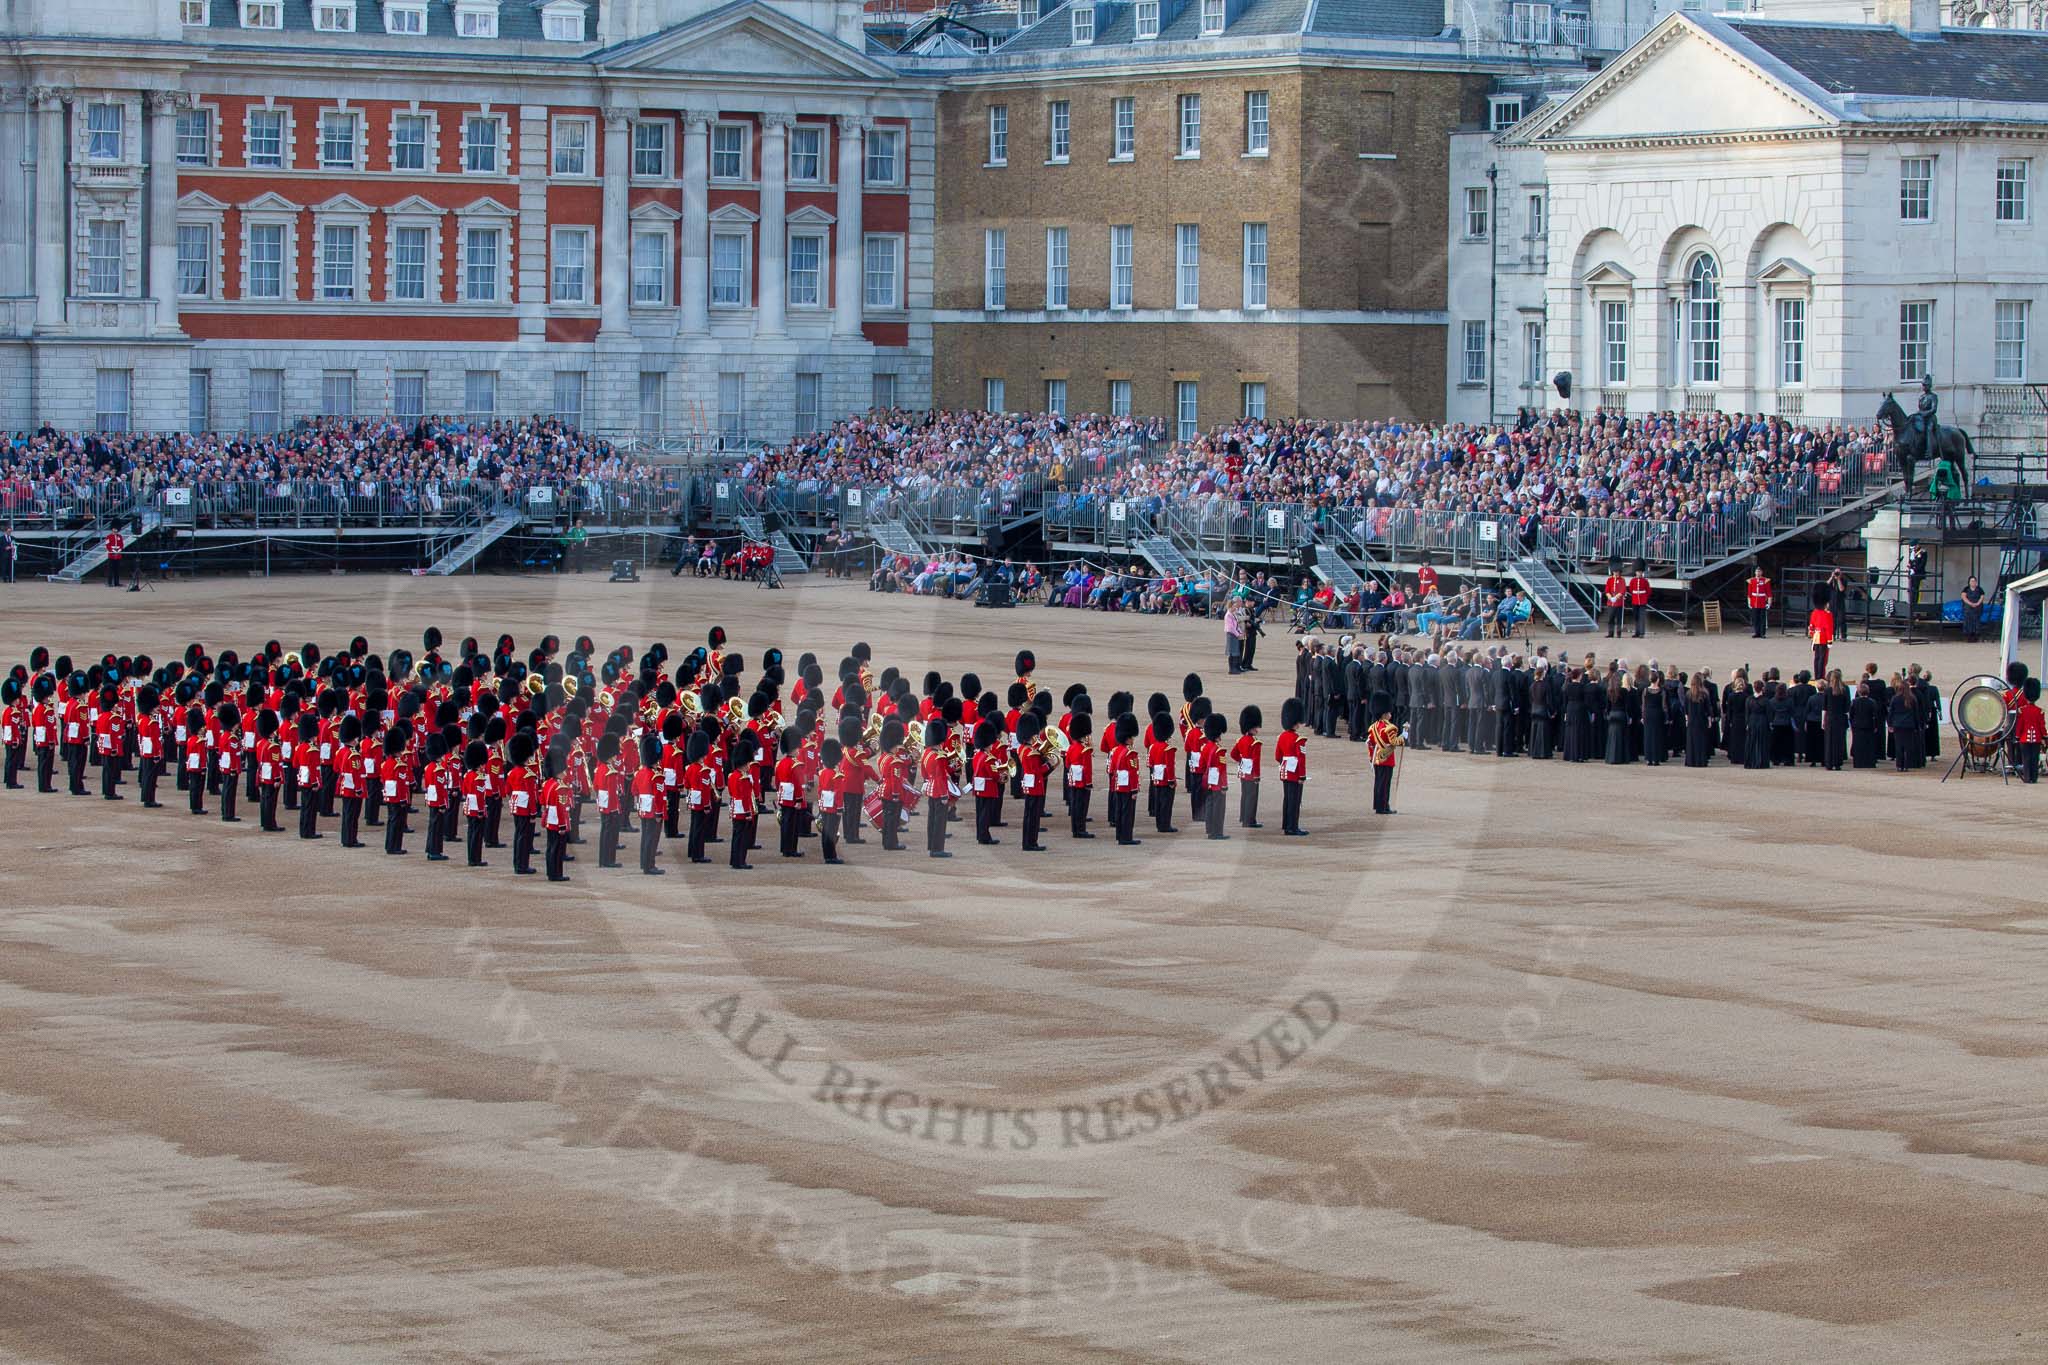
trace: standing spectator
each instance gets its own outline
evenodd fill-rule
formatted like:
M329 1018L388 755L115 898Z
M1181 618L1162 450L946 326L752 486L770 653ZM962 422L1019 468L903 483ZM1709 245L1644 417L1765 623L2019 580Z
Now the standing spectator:
M1242 671L1242 657L1245 637L1244 606L1240 601L1233 600L1226 603L1224 615L1224 627L1226 658L1229 674L1236 675Z
M1981 632L1986 595L1977 576L1970 575L1960 595L1961 619L1966 643L1978 643ZM8 572L8 581L13 582L11 565Z
M10 530L0 530L0 575L4 575L4 582L10 585L16 582L17 563L19 546Z

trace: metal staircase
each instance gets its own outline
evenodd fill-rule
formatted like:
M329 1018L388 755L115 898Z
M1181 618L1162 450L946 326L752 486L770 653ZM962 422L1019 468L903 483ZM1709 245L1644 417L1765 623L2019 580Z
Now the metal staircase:
M768 541L768 536L763 519L759 514L738 516L735 521L743 537L750 543L764 543Z
M1162 575L1181 580L1200 577L1199 571L1170 537L1155 535L1133 541L1133 547Z
M921 558L925 557L926 550L901 522L893 520L868 521L866 530L871 537L886 553Z
M517 508L499 511L443 553L424 572L430 576L445 576L453 574L474 563L481 553L521 523L523 515Z
M47 576L47 582L77 584L107 561L105 538L109 527L97 524L81 533L84 539L78 550L70 556L61 568ZM132 536L126 537L126 547L130 550L162 525L161 512L152 506L137 515L137 528Z
M810 572L810 565L785 533L779 531L767 536L767 542L774 551L773 565L779 575Z
M1342 597L1347 597L1354 592L1363 591L1364 581L1353 568L1336 553L1333 547L1325 545L1317 555L1314 570L1316 575Z
M1513 580L1526 591L1535 607L1563 634L1589 632L1598 628L1597 621L1552 571L1550 565L1539 556L1525 555L1509 562L1508 571Z

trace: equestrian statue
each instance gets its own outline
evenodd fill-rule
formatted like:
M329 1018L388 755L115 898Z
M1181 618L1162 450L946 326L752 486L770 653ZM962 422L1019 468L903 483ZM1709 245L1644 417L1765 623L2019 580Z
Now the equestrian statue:
M1891 430L1893 446L1909 491L1914 485L1916 464L1931 458L1935 464L1931 490L1937 499L1960 500L1966 485L1968 458L1973 452L1973 445L1964 429L1938 424L1938 400L1934 392L1932 374L1923 374L1916 412L1909 416L1890 392L1886 393L1875 417Z

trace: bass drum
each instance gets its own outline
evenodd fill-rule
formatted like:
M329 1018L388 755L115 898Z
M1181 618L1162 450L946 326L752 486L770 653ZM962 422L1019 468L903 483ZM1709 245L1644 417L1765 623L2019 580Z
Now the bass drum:
M1996 756L2010 731L2014 717L2004 699L2005 683L1992 675L1979 675L1966 680L1956 688L1951 699L1951 716L1962 746L1971 757L1985 760Z

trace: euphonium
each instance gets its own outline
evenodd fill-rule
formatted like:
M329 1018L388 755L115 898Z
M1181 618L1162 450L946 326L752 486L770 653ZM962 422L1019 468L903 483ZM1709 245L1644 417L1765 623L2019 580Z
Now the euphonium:
M702 716L702 702L697 692L691 690L680 693L678 701L678 709L685 719L693 724Z
M580 684L576 675L566 673L562 680L562 687L565 698L570 699L576 698L580 690Z
M880 712L871 710L864 725L861 737L861 745L871 749L876 743L886 722Z
M1046 727L1032 742L1032 747L1045 760L1057 768L1064 760L1063 736L1056 727Z
M727 701L722 713L721 720L727 729L735 731L745 728L748 719L745 702L736 696Z
M536 672L528 672L524 682L524 693L530 697L537 697L546 691L547 682L544 674Z

